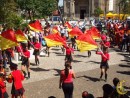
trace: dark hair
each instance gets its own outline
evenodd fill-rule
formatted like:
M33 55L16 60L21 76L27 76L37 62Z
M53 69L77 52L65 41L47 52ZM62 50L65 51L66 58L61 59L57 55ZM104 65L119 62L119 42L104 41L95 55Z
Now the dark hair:
M120 80L118 78L114 78L113 81L114 86L118 86L116 85L118 84Z
M16 64L11 62L9 67L10 67L11 70L17 70L17 66L19 65Z
M103 90L103 98L107 98L110 97L113 91L113 87L109 84L104 84L102 88Z
M70 67L70 63L66 62L65 63L65 76L68 77L69 71L68 67Z
M86 98L94 98L93 94L88 94L88 97Z
M82 96L82 98L88 98L88 92L87 91L83 91Z
M54 96L49 96L51 97L47 97L50 98L57 98Z

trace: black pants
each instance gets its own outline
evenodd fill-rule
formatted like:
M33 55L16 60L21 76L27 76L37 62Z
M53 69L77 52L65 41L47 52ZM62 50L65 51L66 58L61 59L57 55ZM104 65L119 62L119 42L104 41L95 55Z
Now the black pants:
M62 87L64 94L64 98L72 98L73 94L73 90L74 88L73 83L64 83L63 82Z

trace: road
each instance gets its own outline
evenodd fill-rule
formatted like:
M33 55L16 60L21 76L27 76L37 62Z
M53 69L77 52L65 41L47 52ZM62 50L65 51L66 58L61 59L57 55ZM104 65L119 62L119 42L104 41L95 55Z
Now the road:
M108 80L107 82L103 81L99 81L100 71L99 67L101 58L100 55L96 55L94 50L93 52L92 50L92 55L89 59L89 57L87 57L87 52L80 53L79 51L75 51L74 55L73 53L74 60L72 64L74 72L76 73L76 78L74 81L74 98L81 98L81 93L85 90L86 90L90 93L91 93L96 97L102 96L102 85L106 83L108 83L112 85L112 80L114 77L118 77L121 80L126 80L126 84L129 88L130 86L129 82L130 80L129 76L130 74L130 61L129 63L130 58L128 56L126 52L119 52L119 51L114 49L110 49L110 57L111 57L109 62L110 68L108 71ZM62 54L61 49L58 47L53 47L55 48L51 48L51 52L50 57L45 56L40 58L40 62L41 62L39 67L34 65L34 60L31 60L31 77L29 80L25 80L23 83L26 91L25 96L26 94L26 98L47 98L52 95L56 97L57 98L64 98L62 90L58 88L59 78L59 74L61 69L64 69L64 54ZM11 85L12 84L7 84L8 93L10 93Z

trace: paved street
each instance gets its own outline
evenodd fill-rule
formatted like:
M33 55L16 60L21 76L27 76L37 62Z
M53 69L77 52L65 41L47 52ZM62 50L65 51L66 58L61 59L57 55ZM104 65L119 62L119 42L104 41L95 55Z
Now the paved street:
M110 60L109 62L110 68L108 71L108 80L107 82L101 81L99 81L100 69L99 69L101 57L100 56L95 54L95 51L92 51L92 55L89 59L87 56L87 52L80 53L79 51L75 51L74 55L73 53L74 61L72 64L74 70L76 74L76 78L74 81L74 87L75 85L74 94L74 98L81 98L81 93L85 90L86 90L90 93L92 93L95 97L102 96L102 89L101 89L103 84L108 83L112 84L112 79L115 77L117 77L122 80L126 80L126 84L129 88L130 86L130 77L129 79L130 71L130 61L129 63L130 58L128 56L126 52L120 53L122 52L116 51L116 53L114 49L110 49ZM44 56L46 57L41 57L40 60L41 63L39 67L34 65L34 60L31 60L31 77L29 80L25 80L23 83L26 91L25 96L26 94L26 98L47 98L52 95L56 97L57 98L63 98L63 94L62 90L58 88L59 80L59 73L61 69L64 69L64 56L62 53L60 48L58 47L54 47L56 48L51 48L51 52L50 57ZM9 94L10 92L11 85L9 84L7 85L8 91Z

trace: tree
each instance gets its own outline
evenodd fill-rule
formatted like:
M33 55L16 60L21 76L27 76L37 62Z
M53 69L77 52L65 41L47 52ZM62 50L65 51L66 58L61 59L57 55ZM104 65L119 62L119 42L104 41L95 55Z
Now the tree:
M103 10L100 10L102 9L98 7L98 9L97 7L94 11L94 15L98 17L99 17L100 14L103 14Z
M0 17L0 22L6 24L6 28L12 28L16 27L22 23L22 20L20 16L18 16L17 3L13 0L1 0L2 5L1 3L0 8L0 14L1 12Z
M119 0L119 4L118 2L120 12L126 14L130 14L130 0Z
M42 17L46 18L44 17L49 16L51 16L53 11L56 10L56 5L57 7L56 2L56 0L17 0L17 2L19 6L19 8L23 11L27 12L29 17L29 19L33 21L35 17L41 18Z

